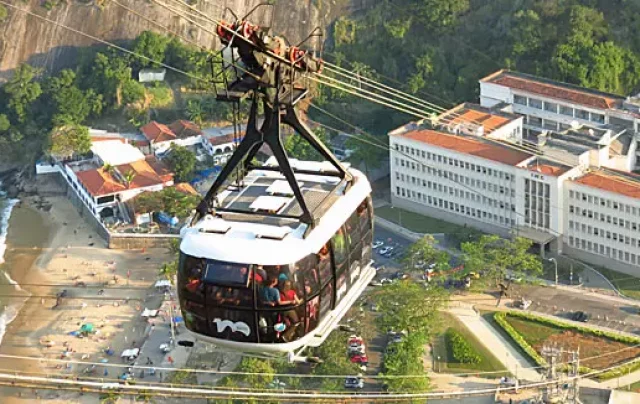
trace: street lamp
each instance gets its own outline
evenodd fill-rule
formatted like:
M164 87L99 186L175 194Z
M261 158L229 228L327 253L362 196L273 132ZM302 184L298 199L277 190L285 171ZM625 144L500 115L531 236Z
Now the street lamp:
M553 262L555 266L555 285L558 286L558 267L557 262L555 258L549 258L546 260Z
M398 212L399 226L402 227L402 209L397 209L393 206L391 206L391 209L393 209L397 211Z

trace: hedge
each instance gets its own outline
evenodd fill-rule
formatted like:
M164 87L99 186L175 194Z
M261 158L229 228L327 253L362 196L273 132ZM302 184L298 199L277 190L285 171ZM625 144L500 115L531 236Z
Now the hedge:
M545 317L538 316L527 312L515 311L510 311L505 313L507 316L518 317L563 329L578 331L584 334L589 334L595 336L604 337L618 342L635 345L640 344L640 338L618 334L614 332L594 329L557 320Z
M482 358L475 352L473 348L459 331L452 329L448 329L445 334L446 341L452 352L453 358L460 363L477 364L481 362Z
M547 325L553 326L558 328L577 331L582 333L600 337L604 337L616 341L635 345L640 344L640 338L622 335L607 331L592 329L583 326L575 325L561 321L539 316L526 312L515 311L513 312L495 312L494 317L496 322L538 365L543 366L547 364L545 360L528 343L506 320L507 316L517 317ZM612 379L636 370L640 369L640 358L636 358L624 365L612 370L600 374L596 377L602 381ZM587 367L581 366L578 373L584 374L594 372L594 370ZM569 365L563 365L562 370L569 370Z
M522 350L540 366L546 366L547 363L523 337L507 322L506 317L507 313L503 312L496 312L494 315L494 319L499 326L511 337Z

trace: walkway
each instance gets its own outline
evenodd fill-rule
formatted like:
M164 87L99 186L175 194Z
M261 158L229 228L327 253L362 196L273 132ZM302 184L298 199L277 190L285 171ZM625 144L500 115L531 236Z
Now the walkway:
M481 341L507 369L510 372L515 375L520 379L535 382L540 381L542 377L536 370L530 369L532 366L528 360L524 357L514 348L510 342L505 340L482 316L472 309L471 305L462 305L460 307L449 309L449 312L455 315L469 330L473 332L477 339Z

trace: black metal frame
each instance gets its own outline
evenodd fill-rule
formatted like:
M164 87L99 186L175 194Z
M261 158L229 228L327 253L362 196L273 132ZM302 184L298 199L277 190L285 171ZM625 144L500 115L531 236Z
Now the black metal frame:
M219 100L233 102L237 105L241 99L251 96L251 106L245 135L198 207L194 222L208 213L223 212L237 213L237 210L221 208L216 196L234 170L238 170L236 186L242 187L241 179L251 168L255 168L251 163L262 146L266 144L272 152L278 163L278 170L283 174L293 192L302 212L297 219L313 228L317 220L309 209L295 178L295 172L290 165L287 154L283 146L280 129L282 124L287 125L306 141L327 161L335 168L336 172L319 172L303 170L297 172L308 174L340 177L341 181L339 185L351 185L353 177L340 162L300 118L296 110L296 105L309 94L306 84L306 73L295 67L296 61L286 63L271 57L269 67L261 67L255 72L244 70L240 73L234 54L234 41L241 41L243 47L251 46L254 55L269 58L268 51L258 44L249 44L236 37L239 33L235 33L226 49L231 50L231 63L225 61L221 50L219 59L222 67L222 80L217 82L214 76L214 84L220 84L225 88L220 92L215 93ZM262 103L264 118L262 125L258 128L258 103ZM236 78L231 83L227 76L227 71L232 71ZM256 80L246 89L247 78ZM275 215L250 212L241 213L269 216ZM214 71L214 59L212 59L212 74ZM278 217L290 218L287 214ZM234 108L234 126L236 118Z

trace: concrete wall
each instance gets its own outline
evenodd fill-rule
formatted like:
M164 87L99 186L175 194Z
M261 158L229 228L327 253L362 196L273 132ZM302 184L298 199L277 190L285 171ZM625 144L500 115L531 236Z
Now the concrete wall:
M392 194L391 201L393 206L405 209L417 213L440 219L452 223L477 229L486 233L496 234L505 237L510 237L511 235L508 228L501 227L492 225L488 223L476 220L470 217L458 215L444 210L437 209L427 205L423 205L403 198L399 198Z
M626 264L620 261L608 257L595 254L569 246L568 243L564 243L562 253L572 258L586 262L594 266L599 266L616 271L637 277L640 277L640 267L629 264Z
M61 182L63 182L66 189L66 195L69 200L76 208L81 216L104 240L108 240L109 234L105 227L100 222L93 213L84 201L82 201L75 190L70 186L68 182L63 179L61 175L60 176Z
M156 234L152 235L144 234L124 234L110 233L108 239L108 247L112 249L131 249L154 248L169 248L171 244L172 240L178 240L180 235L174 235Z

